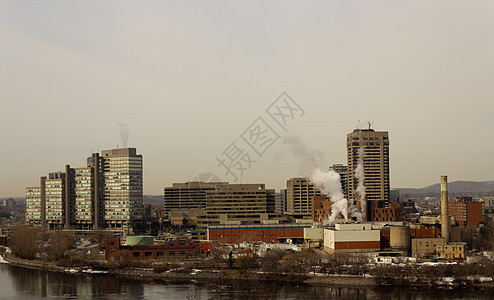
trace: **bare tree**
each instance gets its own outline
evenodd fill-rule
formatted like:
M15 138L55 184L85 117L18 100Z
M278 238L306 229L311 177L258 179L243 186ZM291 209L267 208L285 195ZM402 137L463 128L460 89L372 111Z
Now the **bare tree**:
M256 258L251 253L248 253L240 255L235 259L235 267L239 268L242 273L253 267L254 267Z
M12 233L10 240L9 245L14 255L24 259L29 259L31 260L35 258L38 250L38 244L40 239L40 235L41 231L40 228L34 227L30 227L27 225L20 225L15 227Z
M264 271L274 272L275 273L280 271L281 269L281 261L286 254L287 256L287 251L280 249L273 249L268 251L267 251L264 256L260 259L261 264Z
M55 231L50 233L48 237L49 241L48 242L48 246L46 249L47 253L46 253L49 260L59 260L65 255L67 251L71 249L74 244L75 240L75 236L70 233L59 231Z

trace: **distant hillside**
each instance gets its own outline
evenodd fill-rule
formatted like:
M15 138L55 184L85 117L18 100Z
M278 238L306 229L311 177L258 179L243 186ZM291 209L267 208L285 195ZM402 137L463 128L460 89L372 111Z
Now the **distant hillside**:
M163 206L164 198L163 200L163 195L145 195L144 194L143 199L144 204L151 204L152 206L161 207Z
M494 181L486 181L482 182L470 181L457 181L453 182L448 182L448 192L451 197L464 196L482 197L485 196L494 196ZM440 183L438 183L422 188L415 189L411 188L398 188L400 191L400 198L402 199L418 197L440 197Z

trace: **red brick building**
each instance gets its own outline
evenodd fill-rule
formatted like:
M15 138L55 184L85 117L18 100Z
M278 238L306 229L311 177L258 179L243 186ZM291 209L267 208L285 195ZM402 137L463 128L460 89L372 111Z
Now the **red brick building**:
M298 239L303 240L304 234L304 228L310 228L310 225L296 224L273 224L271 225L222 225L208 226L208 240L213 241L219 241L225 243L229 243L233 244L243 242L248 242L261 241L269 243L274 243L281 242L287 239Z
M463 228L467 227L476 226L483 221L484 217L484 202L477 202L468 197L463 197L459 199L464 201L448 202L448 213L454 220L456 224Z
M402 218L402 210L401 205L398 201L394 201L387 203L387 205L385 201L367 201L368 205L367 209L370 211L371 221L400 221Z
M331 212L332 202L329 200L324 196L312 196L311 199L312 203L311 206L311 210L312 220L315 222L323 222L324 218L325 220Z
M107 238L105 242L105 260L109 261L114 260L114 254L122 250L127 250L131 252L133 260L154 259L154 260L168 258L189 258L198 256L201 254L211 253L212 246L211 243L188 240L188 238L179 238L171 239L155 245L131 245L133 246L120 245L120 237L113 237L111 238Z

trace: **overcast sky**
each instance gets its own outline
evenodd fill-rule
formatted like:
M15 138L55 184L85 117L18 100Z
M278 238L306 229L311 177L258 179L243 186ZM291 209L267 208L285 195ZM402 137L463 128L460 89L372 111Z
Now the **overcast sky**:
M449 180L493 180L494 158L494 1L395 1L160 1L7 1L0 1L0 196L25 196L25 187L39 185L39 177L53 171L64 170L64 166L83 167L92 152L123 146L120 133L123 124L129 130L128 144L144 156L144 194L162 194L164 186L191 180L200 173L210 172L229 182L233 178L219 162L234 154L232 144L244 152L234 157L245 167L250 158L250 169L244 170L241 183L265 183L270 188L284 188L287 178L299 176L299 162L291 156L282 141L283 136L298 136L305 145L324 153L324 168L334 163L346 163L346 137L359 123L373 122L374 129L390 132L391 187L421 187L439 182L440 175L448 175ZM284 99L297 111L279 110L289 115L281 127L265 110L277 108ZM290 97L275 101L285 91Z

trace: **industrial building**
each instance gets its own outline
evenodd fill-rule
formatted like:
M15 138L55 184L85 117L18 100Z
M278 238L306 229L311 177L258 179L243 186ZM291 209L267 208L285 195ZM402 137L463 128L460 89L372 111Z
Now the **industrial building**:
M304 238L304 228L310 228L312 224L264 224L262 225L212 225L207 227L207 239L211 241L219 241L225 243L255 242L260 241L268 243L273 243L284 242L289 239L295 242L298 241L302 242Z
M95 153L87 159L87 168L72 168L67 164L64 171L49 173L48 177L40 177L40 187L26 187L26 222L31 225L42 226L48 229L80 229L87 230L107 228L128 230L141 223L143 211L142 155L138 155L135 148L119 148L121 149L103 150L101 154Z
M331 213L332 202L326 197L324 196L312 196L311 199L312 204L311 205L311 213L312 219L314 222L323 223L325 219L327 219L329 214Z
M128 243L122 246L119 237L112 237L105 240L105 260L110 261L114 260L119 251L125 250L130 251L132 260L154 260L180 258L192 258L204 254L211 253L212 249L212 244L208 242L193 241L185 237L179 238L168 239L159 244L149 243L145 237L134 237L135 242ZM141 240L145 241L143 243L139 242ZM132 237L127 237L128 239Z
M380 230L373 229L371 224L365 223L357 223L353 224L335 224L334 228L324 228L324 250L330 253L337 251L352 252L363 252L380 251Z

